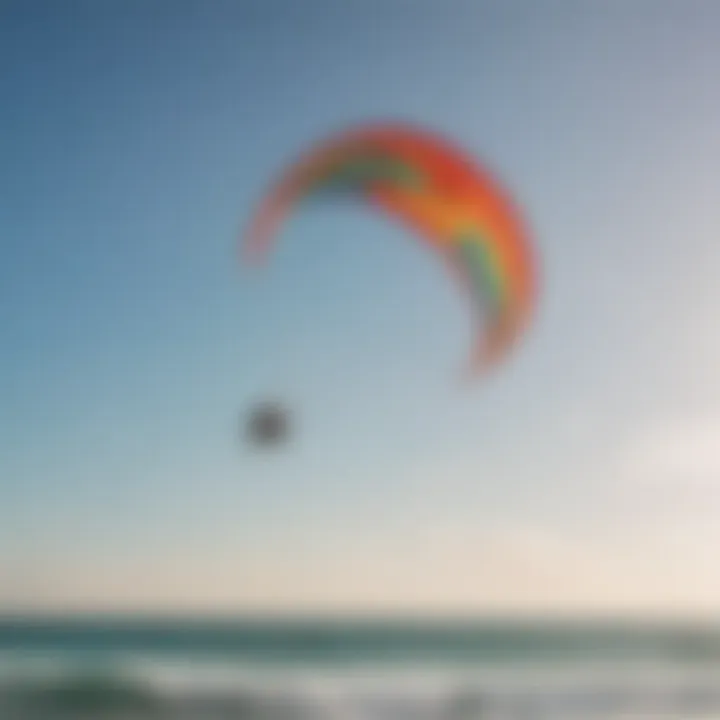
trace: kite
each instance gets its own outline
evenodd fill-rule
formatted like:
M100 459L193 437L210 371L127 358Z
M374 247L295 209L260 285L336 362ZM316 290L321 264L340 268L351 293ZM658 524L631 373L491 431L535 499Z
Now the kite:
M537 300L537 268L529 233L513 200L487 168L472 160L467 154L431 132L401 124L366 125L340 133L313 146L282 174L259 204L242 243L246 260L255 263L266 256L287 217L303 204L340 194L356 197L403 223L445 262L469 296L477 336L470 366L472 376L497 365L511 353L530 325Z

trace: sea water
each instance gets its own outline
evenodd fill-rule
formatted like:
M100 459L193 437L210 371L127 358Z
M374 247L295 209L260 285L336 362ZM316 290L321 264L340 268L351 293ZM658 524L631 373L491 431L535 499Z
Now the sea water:
M0 621L0 720L54 720L59 718L205 720L240 718L250 720L335 719L399 720L548 719L673 718L720 717L720 628L705 626L558 623L319 621L312 622L133 620L11 620Z

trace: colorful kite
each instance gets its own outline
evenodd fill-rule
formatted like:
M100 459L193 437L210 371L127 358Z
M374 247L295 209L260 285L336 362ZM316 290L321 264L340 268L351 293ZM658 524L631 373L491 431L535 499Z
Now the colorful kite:
M431 133L403 125L390 124L367 126L340 134L314 147L284 174L260 204L243 245L250 261L264 256L287 215L304 201L336 193L356 195L404 222L446 261L469 293L480 331L471 366L474 372L493 366L508 355L529 325L536 300L537 286L535 261L526 229L510 198L485 168L473 163L465 154Z

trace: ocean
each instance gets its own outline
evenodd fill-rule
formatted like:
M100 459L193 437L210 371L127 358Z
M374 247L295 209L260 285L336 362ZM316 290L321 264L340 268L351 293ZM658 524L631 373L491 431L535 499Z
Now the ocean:
M238 621L131 619L9 619L0 619L0 720L55 720L61 718L203 720L239 719L276 720L377 720L572 719L720 717L720 627L682 624L504 622L374 621Z

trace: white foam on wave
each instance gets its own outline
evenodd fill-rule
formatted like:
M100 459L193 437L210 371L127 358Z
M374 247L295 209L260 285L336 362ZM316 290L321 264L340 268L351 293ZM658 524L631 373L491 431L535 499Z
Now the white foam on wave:
M541 717L551 720L612 720L720 718L720 666L682 666L665 663L551 665L547 663L506 666L456 666L368 665L351 667L263 665L205 659L154 657L143 654L104 657L101 663L95 654L7 653L0 654L0 718L5 717L1 699L20 683L41 689L51 683L71 682L82 675L105 677L122 687L147 689L165 706L167 720L196 720L262 717L266 720L465 720L484 718L502 720ZM137 713L127 720L145 720Z

